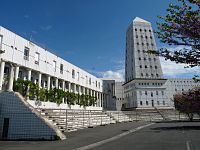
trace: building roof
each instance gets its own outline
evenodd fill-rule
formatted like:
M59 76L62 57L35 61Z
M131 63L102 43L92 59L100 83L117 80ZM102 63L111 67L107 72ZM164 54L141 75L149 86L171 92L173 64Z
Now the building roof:
M136 18L132 21L135 22L147 23L149 24L151 23L147 21L138 17L134 17Z

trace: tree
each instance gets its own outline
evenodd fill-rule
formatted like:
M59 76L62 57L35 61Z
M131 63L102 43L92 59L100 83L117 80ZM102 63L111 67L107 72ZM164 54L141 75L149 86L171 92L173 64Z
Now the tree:
M193 118L194 113L198 113L199 115L200 111L200 87L197 87L193 89L186 92L184 92L181 94L179 93L174 96L174 104L176 109L180 112L187 114L187 115L192 122Z
M170 45L179 46L183 47L172 51L166 48L161 48L159 51L151 50L148 52L153 53L162 56L167 60L175 61L177 63L183 63L187 64L191 67L200 66L200 1L198 0L178 0L179 3L175 5L174 4L170 4L168 10L167 8L167 12L168 12L166 16L158 16L161 20L157 23L158 27L158 31L155 32L157 36L160 40L161 42Z

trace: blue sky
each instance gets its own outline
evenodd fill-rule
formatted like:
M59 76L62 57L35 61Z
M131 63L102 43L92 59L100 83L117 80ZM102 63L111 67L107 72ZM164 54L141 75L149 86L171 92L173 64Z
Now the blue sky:
M113 76L122 78L123 74L124 66L125 33L128 26L133 19L137 16L142 18L152 23L153 28L156 29L157 16L162 15L166 13L166 9L170 3L176 0L164 0L166 1L158 0L20 0L16 1L10 0L1 0L0 18L0 25L26 38L31 39L36 42L41 44L68 61L100 77L108 77ZM193 71L185 72L184 73L171 75L166 72L166 76L192 76ZM156 42L158 46L162 45L158 42Z

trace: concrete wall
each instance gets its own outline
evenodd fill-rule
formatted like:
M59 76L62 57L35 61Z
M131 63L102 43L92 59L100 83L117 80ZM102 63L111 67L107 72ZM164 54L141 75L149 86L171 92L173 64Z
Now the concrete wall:
M8 128L7 137L4 137L4 139L11 140L28 140L32 139L36 140L41 139L49 140L53 140L59 136L61 137L59 138L65 138L59 130L58 130L44 118L41 117L39 113L29 106L27 102L23 101L23 98L19 96L12 92L1 92L0 95L0 139L2 139L4 124L4 119L7 118L9 119L9 124Z

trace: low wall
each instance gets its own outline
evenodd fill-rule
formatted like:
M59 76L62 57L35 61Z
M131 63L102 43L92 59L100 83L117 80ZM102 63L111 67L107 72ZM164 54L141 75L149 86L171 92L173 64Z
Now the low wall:
M46 119L41 116L38 112L25 101L24 100L20 95L13 92L2 92L1 90L0 95L0 139L5 140L50 140L63 139L66 137L63 134Z
M28 103L35 108L50 109L74 109L78 110L76 109L85 110L102 110L102 107L98 107L90 106L85 107L78 105L70 105L62 103L59 105L55 103L51 102L46 102L31 100L27 100Z

